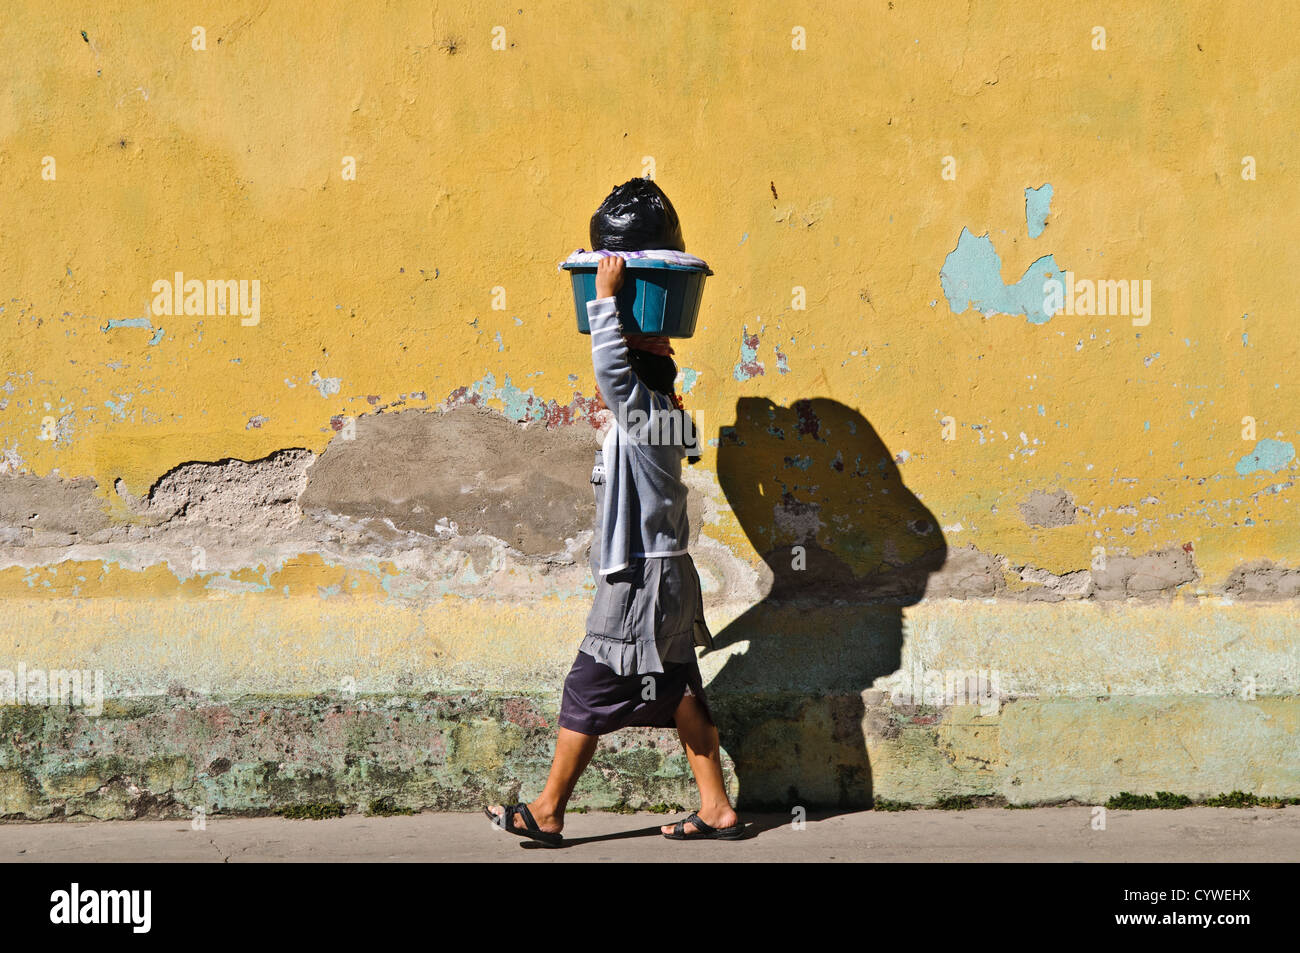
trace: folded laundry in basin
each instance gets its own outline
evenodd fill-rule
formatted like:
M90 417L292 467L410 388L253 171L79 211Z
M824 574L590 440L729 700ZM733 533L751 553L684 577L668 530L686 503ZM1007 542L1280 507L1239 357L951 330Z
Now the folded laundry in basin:
M616 256L620 257L631 263L638 261L660 261L684 267L708 269L707 263L696 256L670 249L657 249L633 251L612 251L608 250L590 251L578 248L563 262L558 267L561 271L565 265L589 265L598 263L601 258Z

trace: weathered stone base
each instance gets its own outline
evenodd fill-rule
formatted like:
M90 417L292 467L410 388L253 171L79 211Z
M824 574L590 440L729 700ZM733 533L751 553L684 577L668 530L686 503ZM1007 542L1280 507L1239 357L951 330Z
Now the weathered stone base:
M0 706L0 817L11 819L187 817L197 808L211 814L259 814L313 805L340 805L343 811L472 810L488 802L535 796L549 768L558 698L483 694L339 697L248 697L224 702L184 694L108 704L97 718L65 707ZM894 705L882 691L826 697L793 694L716 696L710 699L722 729L729 783L742 806L867 808L874 797L925 805L956 794L1002 798L1011 803L1100 802L1121 791L1167 790L1200 799L1236 789L1274 798L1300 795L1300 698L1184 698L1010 699L995 713L970 704L940 708ZM572 804L597 809L696 804L689 768L672 730L631 729L606 737Z

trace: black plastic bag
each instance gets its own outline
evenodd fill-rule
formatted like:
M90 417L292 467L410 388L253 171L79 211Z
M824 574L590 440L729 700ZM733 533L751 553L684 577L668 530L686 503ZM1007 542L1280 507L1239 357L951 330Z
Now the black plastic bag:
M668 198L654 181L643 178L634 178L612 190L590 220L591 250L640 251L655 249L668 249L685 252L684 241L678 216Z

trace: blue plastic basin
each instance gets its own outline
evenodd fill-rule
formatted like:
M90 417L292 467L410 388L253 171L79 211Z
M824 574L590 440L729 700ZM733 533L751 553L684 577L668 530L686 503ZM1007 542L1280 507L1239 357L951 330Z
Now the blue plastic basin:
M626 333L686 338L693 336L706 277L714 273L706 267L687 266L665 261L626 259L625 281L615 297L622 325ZM595 281L597 265L566 263L561 266L569 272L572 283L578 328L581 333L588 334L587 303L596 299Z

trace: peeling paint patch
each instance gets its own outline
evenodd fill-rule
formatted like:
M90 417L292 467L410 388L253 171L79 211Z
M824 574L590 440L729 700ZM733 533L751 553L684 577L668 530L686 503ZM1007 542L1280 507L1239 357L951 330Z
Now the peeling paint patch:
M104 403L106 408L108 409L115 419L122 420L126 419L127 409L126 405L131 401L131 395L120 395L120 402L115 402L107 399Z
M313 370L311 375L310 384L318 389L322 397L328 397L339 392L341 388L341 378L336 377L332 378L322 378L317 370Z
M758 360L759 334L749 334L747 323L742 330L740 354L740 360L736 363L733 373L736 380L743 381L765 374L765 367L762 362Z
M106 333L110 330L120 328L137 328L152 329L152 324L149 318L145 317L136 317L138 318L110 319L107 323L101 330Z
M229 459L213 462L194 462L182 464L165 473L151 488L145 499L126 501L136 513L162 521L238 528L244 531L289 527L302 517L297 500L307 485L307 471L317 456L306 449L294 448L277 451L262 459L251 461Z
M53 474L42 477L26 474L14 474L6 477L0 489L0 541L7 543L30 539L48 542L54 534L80 535L83 540L111 524L96 493L97 483L92 477L65 479Z
M1234 569L1224 587L1226 594L1244 600L1292 599L1300 596L1300 569L1288 569L1273 564L1269 559L1249 562Z
M27 466L19 453L16 444L7 444L0 448L0 475L9 474L17 474L25 472Z
M1291 443L1268 438L1264 438L1257 443L1254 449L1240 459L1235 468L1238 476L1246 476L1259 471L1278 472L1296 457L1295 448Z
M946 258L940 274L941 285L953 313L960 315L972 306L987 317L994 314L1025 315L1031 324L1044 324L1053 316L1045 310L1046 296L1043 285L1052 279L1065 285L1065 275L1051 254L1044 256L1032 263L1021 278L1012 285L1004 284L1001 275L1002 262L987 234L978 238L963 226L957 246Z
M1093 597L1101 599L1122 599L1172 595L1179 587L1199 580L1201 576L1195 564L1191 546L1186 544L1181 547L1173 547L1139 556L1110 556L1103 565L1089 572L1094 586Z
M797 420L796 431L800 436L808 436L820 440L822 436L820 430L821 422L810 400L801 400L792 405L796 413Z
M370 521L397 533L416 532L433 538L482 535L500 539L523 554L550 555L563 551L565 538L576 538L594 522L594 499L589 486L592 452L598 445L590 432L568 429L553 433L541 427L523 427L491 411L461 406L445 413L408 411L359 417L355 439L333 441L310 470L301 501L303 510ZM471 583L495 571L484 539L477 547L485 558L469 560L459 569L462 581Z
M1071 525L1077 521L1077 509L1069 493L1062 489L1049 493L1039 490L1033 491L1027 499L1018 506L1027 524L1034 526L1047 528Z
M1002 593L1006 587L1001 559L980 551L973 544L960 548L950 548L942 567L931 574L925 584L925 596L930 599L943 598L990 598Z
M1039 588L1038 591L1030 590L1032 597L1045 597L1047 601L1055 601L1070 598L1086 598L1090 593L1092 586L1091 573L1087 570L1078 570L1059 575L1033 567L1025 566L1018 571L1023 581Z
M522 390L507 375L504 383L498 386L494 374L488 372L483 378L471 385L457 388L451 392L440 407L445 411L464 404L485 408L489 402L499 402L502 415L518 423L533 421L543 422L547 429L569 425L586 418L594 427L598 426L599 403L595 397L589 398L575 392L573 398L566 406L552 399L545 399L536 395L534 389Z
M1045 229L1047 217L1050 213L1050 204L1053 192L1053 187L1049 182L1037 189L1025 188L1025 204L1028 233L1030 238L1038 238Z

